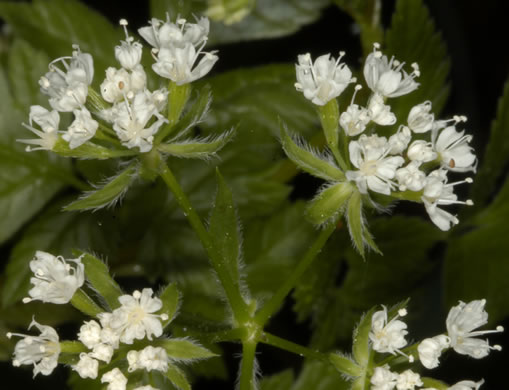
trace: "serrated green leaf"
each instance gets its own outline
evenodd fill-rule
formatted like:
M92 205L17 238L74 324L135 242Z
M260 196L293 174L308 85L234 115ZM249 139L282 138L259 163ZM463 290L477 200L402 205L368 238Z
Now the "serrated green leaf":
M216 354L188 339L173 339L175 338L157 342L161 347L165 349L169 356L172 360L176 360L191 361L197 359L203 359L212 357L217 356Z
M447 55L447 50L440 33L436 31L434 23L429 14L428 8L424 5L422 0L409 1L403 0L398 0L392 20L390 29L386 32L386 48L383 52L390 58L393 54L399 61L409 64L417 61L422 75L416 80L421 84L418 89L402 98L391 99L391 109L399 120L404 120L413 106L429 99L432 103L433 111L437 116L441 111L449 95L450 87L447 79L450 67L450 61Z
M349 389L349 382L342 378L342 377L332 365L326 362L314 361L310 361L305 363L302 370L293 387L292 390L307 390L311 389L330 390L345 390Z
M73 202L64 208L65 211L88 210L97 210L101 208L114 206L123 196L136 177L137 167L132 165L112 178L105 179L105 183L102 187L97 185L97 190L86 192L77 200Z
M316 225L320 225L329 222L334 224L343 212L345 204L347 203L354 189L349 182L341 182L327 187L319 191L315 198L310 202L306 210L306 214L310 221Z
M366 232L364 219L362 207L362 197L359 191L355 191L351 196L348 203L346 217L347 215L347 221L349 232L353 242L354 246L361 256L364 257L365 253L366 235L371 234L368 232Z
M85 267L85 276L92 286L104 299L109 306L109 308L113 310L120 306L118 299L123 293L121 289L111 276L108 268L104 262L89 253L79 251L76 253L84 256L80 259Z
M173 364L169 364L168 369L165 374L168 379L179 389L184 390L191 390L191 386L187 380L185 375L183 371L179 368Z
M210 136L205 138L191 139L180 142L159 145L158 150L173 156L183 158L195 158L208 159L215 156L217 152L221 150L232 138L235 132L231 130L217 136Z
M221 174L217 171L217 180L218 186L216 198L209 222L209 232L212 240L219 255L222 260L222 265L227 269L231 280L235 285L240 286L241 280L241 276L239 271L240 249L240 242L238 221L231 191L226 184Z
M360 366L365 367L367 366L369 359L370 352L369 343L369 333L371 329L372 324L371 323L372 317L376 309L377 308L373 307L366 313L362 317L359 323L354 331L353 338L352 352L355 360Z
M493 192L498 179L503 174L507 164L509 153L509 138L508 134L509 124L509 79L505 84L503 94L498 101L497 112L495 119L491 124L490 137L485 149L480 167L472 188L472 197L476 207L481 207L485 205L490 196Z
M16 41L13 51L13 57L9 56L10 89L3 70L0 70L0 95L2 103L0 107L0 216L0 243L4 242L32 217L66 184L76 185L77 181L70 172L68 162L64 161L56 156L41 152L26 153L21 143L16 142L16 138L31 138L30 133L22 128L21 123L29 120L15 107L30 101L36 103L35 96L23 88L31 84L37 85L37 79L31 79L33 72L25 72L22 79L18 79L19 73L15 68L25 69L22 62L27 57L33 56L34 61L31 65L34 70L42 68L40 53L23 43ZM20 87L19 95L11 96L10 91ZM23 101L17 102L13 99L22 97ZM29 107L23 107L28 111Z
M131 150L110 149L90 142L83 144L73 149L70 148L68 142L59 137L59 138L53 148L52 151L64 157L82 158L89 159L97 159L101 160L122 157L128 157L137 155L138 152Z
M38 217L26 230L23 237L12 249L6 269L6 279L3 287L2 302L4 307L12 304L27 295L30 283L31 272L29 265L37 249L66 257L72 257L71 249L76 248L93 248L98 251L108 252L114 237L100 212L93 215L88 214L66 213L61 212L62 203L58 202Z
M269 376L265 376L260 382L260 390L291 390L293 384L294 378L293 370L289 369L277 374Z
M338 168L334 164L332 160L326 157L320 155L309 146L304 140L300 140L297 142L289 135L285 124L281 123L281 140L283 149L287 155L298 167L314 176L330 181L344 181L345 179L344 173Z
M466 301L483 298L487 300L487 309L490 323L497 323L509 314L507 302L509 298L509 292L507 288L507 276L509 272L509 263L506 258L509 251L509 242L505 238L509 233L509 226L507 222L509 215L509 180L504 185L492 204L486 208L472 220L476 224L467 232L462 235L450 239L446 255L444 271L444 284L447 309L457 304L459 300Z
M78 44L83 52L87 52L93 55L95 74L100 76L95 79L100 80L106 68L116 63L114 55L114 46L124 37L119 29L115 29L104 16L75 0L56 0L52 1L36 0L30 3L10 2L0 2L0 15L12 28L15 35L24 39L32 45L44 51L54 58L63 56L67 56L71 54L73 44ZM87 23L72 22L81 20Z
M163 321L163 328L169 324L175 317L180 305L180 295L176 285L172 283L167 286L160 295L159 297L161 300L163 305L161 311L167 315L169 320Z
M219 22L212 22L209 37L209 44L213 45L259 39L263 39L280 37L292 34L297 31L302 27L315 21L319 18L322 10L329 4L329 0L316 0L312 1L304 0L256 0L256 5L252 12L239 22L228 26Z

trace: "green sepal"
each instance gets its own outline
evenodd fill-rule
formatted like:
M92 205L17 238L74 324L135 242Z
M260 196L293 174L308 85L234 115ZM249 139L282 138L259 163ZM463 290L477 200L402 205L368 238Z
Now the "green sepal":
M158 150L163 153L182 158L197 158L206 159L212 157L228 143L233 137L235 131L231 130L219 135L203 138L191 139L180 142L159 145Z
M159 131L155 138L155 144L159 143L172 133L176 128L176 124L178 123L186 104L189 99L191 91L191 84L178 85L174 82L170 80L169 82L168 95L168 106L167 115L168 123L162 128Z
M134 156L138 154L138 152L130 150L118 150L110 149L88 142L76 148L72 149L69 146L68 142L59 137L52 150L54 152L65 157L69 157L87 159L106 159L123 157Z
M349 231L351 237L355 247L361 256L365 258L365 246L367 246L376 252L382 254L374 242L370 233L367 229L362 211L362 196L360 192L354 190L349 200L347 208L347 219Z
M85 274L87 279L95 290L103 297L105 301L109 306L110 309L115 309L120 306L118 299L123 293L121 289L111 276L110 276L108 268L105 263L92 255L88 253L79 251L72 251L76 255L82 255L81 260L85 267Z
M350 359L342 355L336 353L332 353L327 356L329 356L329 360L339 372L354 377L360 376L362 373L362 368Z
M377 308L373 307L368 312L364 314L359 323L356 327L353 334L353 341L352 350L353 356L358 365L365 368L368 364L370 356L369 337L369 333L371 330L371 323L372 317L376 309Z
M336 99L332 99L323 106L318 106L318 110L321 123L325 136L329 148L337 148L339 143L339 107Z
M172 283L167 286L159 296L162 302L162 307L161 312L167 315L168 319L162 322L163 328L167 326L175 317L177 313L180 306L180 295L178 290L176 284Z
M303 140L299 140L300 145L297 144L290 136L284 124L280 122L280 128L281 140L283 148L288 157L301 169L309 173L314 176L321 178L328 181L345 181L345 174L329 160L324 157L319 155Z
M66 211L98 209L105 207L114 206L125 193L136 177L137 167L133 164L112 178L106 179L107 183L101 187L94 191L85 192L80 198L62 209Z
M157 342L157 345L165 349L170 359L175 360L190 361L198 359L204 359L213 357L218 355L188 339L182 339L173 338Z
M354 188L350 182L341 182L329 186L321 190L314 199L310 201L306 210L306 217L314 224L321 225L327 222L335 223L343 213L344 207L348 201L354 190Z
M167 378L171 381L171 383L179 389L182 390L191 390L191 386L188 381L184 373L181 369L176 366L172 364L168 364L168 369L165 374Z
M61 353L75 354L79 354L83 352L88 352L88 348L82 343L77 341L60 341L59 343L61 351Z
M90 85L88 88L88 94L86 103L86 107L92 112L97 113L99 113L104 110L108 109L112 106L104 100L100 94L96 92L94 88Z

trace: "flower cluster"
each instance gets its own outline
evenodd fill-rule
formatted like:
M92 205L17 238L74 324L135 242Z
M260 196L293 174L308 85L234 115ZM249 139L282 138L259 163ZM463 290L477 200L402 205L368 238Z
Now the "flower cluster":
M452 183L448 176L450 172L476 172L477 159L470 144L472 137L456 127L467 119L463 116L456 116L448 120L437 120L432 112L432 104L428 100L411 108L406 118L397 118L388 100L406 95L420 87L415 80L420 74L418 65L413 62L411 72L405 71L405 65L393 57L389 60L380 50L380 46L375 43L373 52L366 59L363 72L370 94L365 105L355 103L357 92L363 88L360 84L356 85L350 104L341 114L337 113L337 121L332 130L343 134L330 135L325 128L328 145L337 162L326 162L334 165L338 163L348 181L355 184L359 192L375 204L376 194L422 202L433 223L445 232L458 222L458 218L439 207L454 204L472 205L472 200L460 201L454 191L455 186L464 183L473 183L470 177ZM345 53L341 53L337 61L326 55L320 57L313 63L309 54L299 56L296 67L297 79L296 88L330 117L334 110L327 111L329 105L338 106L335 98L341 94L349 84L356 81L348 67L340 61ZM343 139L344 150L328 140L335 137ZM380 135L382 131L390 136ZM377 126L382 127L377 133Z
M82 378L99 379L104 383L108 383L107 390L125 390L129 380L129 374L136 370L157 371L166 374L168 370L179 372L181 381L186 379L174 363L181 360L188 362L194 359L214 356L209 351L188 339L162 338L164 327L174 315L178 304L178 293L175 289L171 298L173 313L165 310L162 299L155 297L152 289L144 288L141 292L136 290L132 295L119 295L117 307L112 311L98 312L95 319L84 321L77 335L78 342L61 341L56 330L49 326L42 325L33 320L29 328L35 326L40 332L39 337L17 333L8 333L7 337L17 336L22 338L15 346L13 362L13 366L32 365L34 376L38 374L50 375L57 366L60 353L74 354L75 358L70 367ZM61 304L72 302L76 307L80 307L73 297L77 289L83 285L86 270L80 259L66 260L60 256L56 257L48 253L38 251L30 266L35 276L31 282L36 286L28 292L32 298L24 300L25 304L36 299L46 302ZM127 362L128 368L123 372L113 361L117 362L122 359ZM171 355L180 348L188 351L185 357ZM91 285L100 295L101 285ZM70 267L69 262L75 262L76 268ZM139 385L139 377L131 386ZM145 385L135 389L150 389ZM93 267L93 263L87 262L87 267ZM108 284L115 283L109 279ZM89 296L84 300L92 300Z
M167 121L168 90L164 88L151 91L147 86L147 75L141 63L143 48L127 31L127 21L123 19L119 22L125 32L125 38L114 50L116 59L121 67L108 67L98 93L92 87L94 72L93 58L91 54L81 52L78 46L74 44L72 56L59 58L50 63L49 70L40 80L41 92L48 96L52 111L38 105L30 107L29 124L23 125L38 137L34 139L21 139L17 141L28 144L26 151L41 150L51 150L59 152L76 149L85 144L100 146L106 141L119 150L135 149L144 154L153 148L154 136ZM195 23L189 23L183 19L178 19L176 23L171 23L169 19L165 22L153 18L149 26L139 29L140 35L153 47L152 53L156 61L151 68L157 75L170 80L178 86L192 82L206 75L211 69L218 58L215 54L203 51L209 30L209 22L207 18L201 18ZM60 114L70 112L75 116L72 122L66 130L60 129Z
M463 302L451 309L446 320L447 334L443 334L430 338L425 339L413 346L406 348L408 355L401 350L408 345L404 337L408 334L406 324L399 319L407 314L406 309L399 309L398 314L389 321L386 307L374 313L371 318L371 329L369 336L373 350L379 353L390 353L394 355L399 354L405 357L409 363L413 363L417 357L423 366L429 369L438 367L440 357L444 350L451 348L458 353L479 359L488 355L491 349L501 350L500 345L490 346L487 340L482 340L474 337L496 332L503 332L501 325L495 331L474 331L487 323L488 313L484 310L485 300L476 300L467 304ZM429 386L425 387L423 380L420 375L409 369L401 373L393 372L388 364L384 364L375 368L374 372L370 380L373 390L412 390L416 389L433 390L434 388ZM472 389L478 389L484 381L479 382L463 381L448 388L449 390ZM416 348L418 356L411 354Z

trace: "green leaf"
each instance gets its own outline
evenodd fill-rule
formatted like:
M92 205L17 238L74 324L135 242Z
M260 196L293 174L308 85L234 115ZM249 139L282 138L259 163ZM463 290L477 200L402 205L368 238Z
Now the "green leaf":
M179 308L180 304L180 295L176 285L172 283L167 286L159 296L163 304L161 312L169 316L167 321L163 321L163 328L167 326L175 317Z
M354 191L349 200L347 208L347 220L349 232L355 247L363 258L365 255L365 245L380 254L382 254L374 242L370 233L367 229L362 210L363 205L362 202L362 196L359 191Z
M52 151L64 157L68 157L90 159L97 159L101 160L122 157L128 157L137 155L138 152L126 149L124 150L112 149L101 146L91 142L83 144L76 148L72 149L69 146L68 142L59 137L59 138L53 148Z
M353 356L356 362L362 367L366 367L368 364L370 352L369 343L369 332L371 331L372 321L372 317L376 309L377 308L373 307L366 313L362 317L360 321L356 327L353 334L353 343L352 350Z
M289 135L285 125L282 122L281 127L281 140L283 148L288 157L300 168L314 176L321 178L328 181L344 181L345 179L344 173L340 169L335 166L332 157L320 155L301 139L296 141Z
M121 289L111 276L108 268L104 262L89 253L83 252L78 252L78 254L83 255L81 260L85 267L85 274L87 279L91 285L104 299L109 306L109 308L113 310L120 306L118 299L123 293Z
M361 375L362 371L361 367L360 367L354 362L349 358L340 354L332 353L328 355L330 361L336 368L340 373L355 377Z
M289 369L274 375L269 376L265 376L260 382L260 390L291 390L293 383L294 379L293 370Z
M450 87L447 79L450 67L450 62L445 44L440 33L435 30L435 25L429 14L428 8L424 5L422 0L409 1L405 0L398 0L391 24L391 28L386 32L386 48L383 52L390 58L393 54L399 61L409 64L417 61L422 75L416 80L421 84L417 90L401 98L391 99L391 108L398 119L404 120L413 106L429 99L432 103L433 111L437 116L441 111L449 95Z
M306 215L313 224L320 225L328 222L335 223L343 213L345 204L347 203L354 190L353 186L348 182L341 182L329 186L322 189L309 204L306 210Z
M509 315L509 309L507 303L509 299L509 292L507 288L507 276L509 272L509 263L506 258L509 251L509 242L506 238L509 233L509 227L507 223L509 216L509 181L506 181L493 203L474 218L474 224L469 231L459 236L451 238L449 242L444 269L444 283L447 308L457 305L459 300L467 302L471 300L483 298L487 300L487 310L489 314L489 320L491 324L497 323Z
M484 206L495 189L497 181L505 171L507 164L509 153L509 139L508 135L509 123L509 79L505 84L503 94L499 100L497 110L496 119L491 123L490 137L489 141L485 149L480 167L472 188L472 195L474 203L478 208Z
M182 370L176 366L170 363L168 369L166 373L166 377L179 389L184 390L191 390L191 386L187 380Z
M191 139L180 142L165 144L161 144L158 148L159 151L176 157L185 158L195 158L208 159L215 156L217 152L221 150L232 138L234 134L233 129L217 136L211 136L203 138Z
M169 356L173 360L177 360L190 361L198 359L203 359L213 357L217 355L205 348L188 339L176 339L174 338L172 339L165 340L157 344L165 349Z
M24 39L32 45L46 52L53 58L71 55L73 44L78 44L83 52L91 53L94 58L94 67L96 76L96 82L103 77L106 68L116 63L114 55L114 46L124 37L119 28L115 29L104 16L75 0L56 0L52 1L36 0L30 3L10 2L0 2L0 15L12 28L15 35ZM86 23L70 22L86 20Z
M110 252L110 248L115 239L105 216L99 213L93 214L61 213L62 204L58 202L38 217L26 230L22 238L12 249L6 269L6 279L3 288L2 303L4 307L12 304L26 296L30 285L30 278L32 274L29 265L37 249L66 257L72 257L72 248L93 248L98 251Z
M316 0L312 1L304 0L256 0L256 4L254 10L241 21L237 23L227 26L222 23L212 22L209 37L209 44L213 45L259 39L275 38L290 35L297 31L302 27L315 21L319 18L322 10L329 4L329 0Z
M218 186L216 198L209 222L209 231L211 238L215 245L215 248L223 262L223 266L228 270L231 280L235 285L240 286L241 282L241 276L239 270L240 253L241 253L238 221L231 191L227 186L221 174L217 171L217 180Z
M10 87L4 73L0 68L0 95L2 103L0 107L0 216L0 243L5 242L28 221L67 183L76 184L76 180L70 172L68 162L43 152L25 152L24 148L21 143L16 142L16 138L30 138L30 132L22 128L21 123L29 121L17 107L29 102L37 103L36 98L28 88L32 84L37 86L37 79L31 79L33 72L23 72L23 79L19 78L20 74L19 69L25 69L24 62L27 57L34 57L29 69L37 69L46 68L47 64L40 63L45 60L39 52L19 41L15 41L12 53L9 57L9 65ZM11 96L10 92L18 89L17 94ZM23 108L28 111L29 106ZM23 101L14 101L19 98Z
M307 390L311 389L330 390L345 390L349 389L350 385L332 365L326 362L314 361L310 361L305 363L301 372L297 380L291 390Z
M81 197L64 208L65 211L86 210L97 210L106 207L112 207L120 200L134 180L136 179L137 168L134 164L130 166L112 178L108 178L102 186L96 186L97 190L85 192Z

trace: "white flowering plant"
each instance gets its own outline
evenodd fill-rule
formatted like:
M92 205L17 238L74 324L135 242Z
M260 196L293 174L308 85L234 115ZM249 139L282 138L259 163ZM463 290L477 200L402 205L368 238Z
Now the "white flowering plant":
M494 374L460 369L466 359L491 362L503 355L504 322L508 317L508 188L504 170L508 163L509 89L506 84L484 153L480 151L467 115L442 113L449 93L450 61L445 44L422 0L398 0L393 10L379 0L150 0L148 17L118 15L116 26L79 0L36 0L29 2L1 1L0 17L5 23L0 39L0 250L7 262L0 278L0 356L9 376L30 368L34 377L28 386L42 386L40 376L48 376L54 388L123 390L229 388L244 390L393 390L466 390L503 387ZM271 63L275 52L260 53L260 42L290 42L332 12L339 20L353 18L354 28L342 37L322 39L312 47L299 40L285 64L252 66L252 53ZM228 61L250 67L228 70ZM384 13L393 12L392 21L382 22Z

